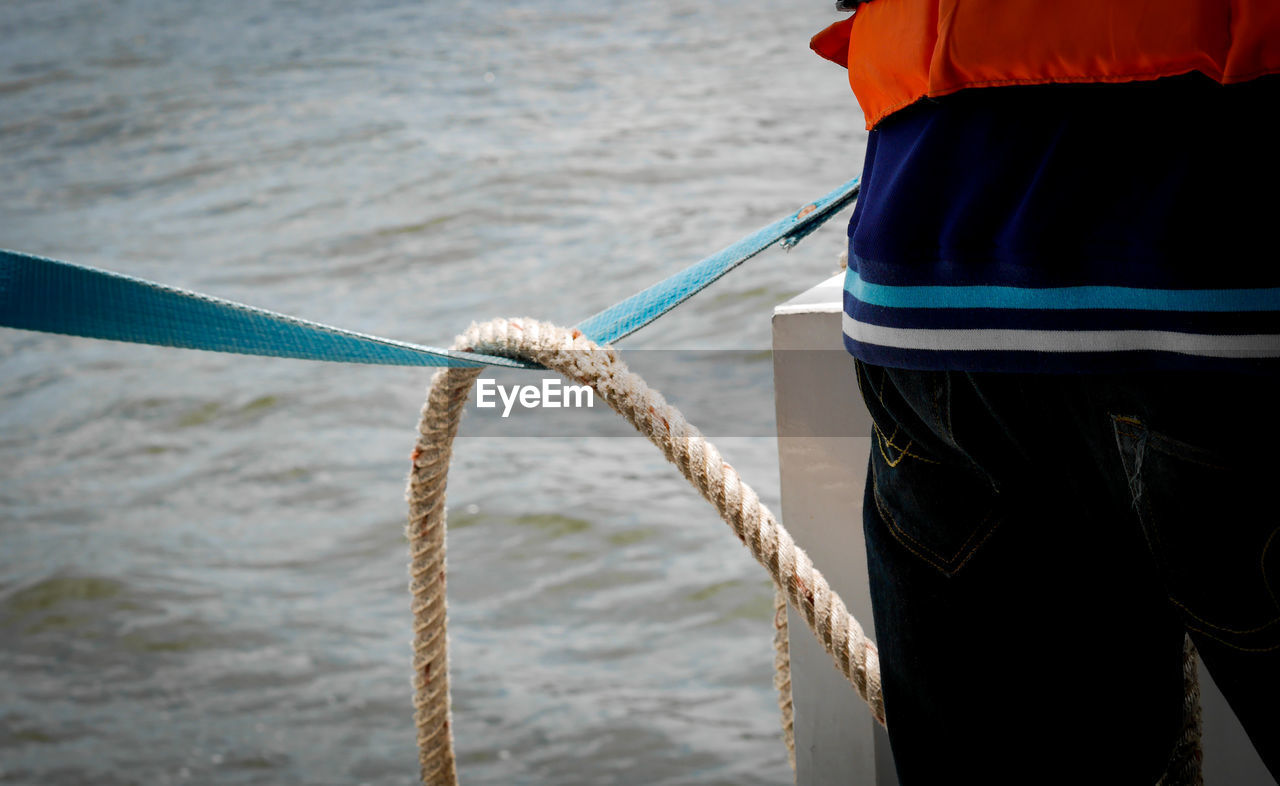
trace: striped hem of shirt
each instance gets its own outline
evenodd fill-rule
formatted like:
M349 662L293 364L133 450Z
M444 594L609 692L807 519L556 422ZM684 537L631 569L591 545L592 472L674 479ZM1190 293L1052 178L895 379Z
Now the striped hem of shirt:
M1112 286L1032 287L954 285L903 286L865 282L852 267L845 278L843 328L846 348L862 361L879 365L925 369L1050 372L1164 370L1232 370L1280 374L1280 287L1221 289L1166 289Z

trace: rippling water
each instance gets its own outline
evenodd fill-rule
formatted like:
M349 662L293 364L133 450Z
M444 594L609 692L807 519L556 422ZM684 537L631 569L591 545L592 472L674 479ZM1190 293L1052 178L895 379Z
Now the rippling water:
M826 2L699 3L677 0L611 6L577 0L503 2L6 1L0 8L0 246L104 267L367 332L441 345L473 319L525 314L569 324L826 192L859 169L865 136L841 71L807 52L807 37L834 19ZM429 372L236 357L0 331L0 783L410 783L415 777L402 489L414 424ZM770 588L763 572L654 449L634 438L569 437L462 439L451 479L450 577L456 732L465 783L781 783L790 780L770 682ZM767 348L771 306L832 271L844 234L837 221L792 253L770 252L624 345L648 348ZM730 353L675 374L666 390L769 379L768 353ZM740 437L721 447L775 508L777 467L773 440ZM768 401L746 417L743 433L770 433Z

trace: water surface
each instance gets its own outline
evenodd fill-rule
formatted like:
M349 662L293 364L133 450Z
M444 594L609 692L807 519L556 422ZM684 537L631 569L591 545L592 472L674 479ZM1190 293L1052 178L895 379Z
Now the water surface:
M485 2L9 1L0 6L0 246L111 269L363 331L442 346L473 319L525 314L570 324L843 183L859 169L865 136L842 71L807 52L807 37L834 19L828 4L655 2L612 6L578 0ZM0 783L410 783L417 776L411 717L403 486L414 425L430 372L236 357L0 330ZM658 453L638 439L583 436L463 438L450 482L450 600L456 731L463 782L500 784L649 783L745 784L789 781L770 681L770 589L764 573ZM651 349L767 349L771 306L832 272L844 235L838 220L789 255L773 250L623 345ZM721 449L776 509L776 451L772 423L767 396ZM731 351L674 367L665 393L722 384L769 385L768 353Z

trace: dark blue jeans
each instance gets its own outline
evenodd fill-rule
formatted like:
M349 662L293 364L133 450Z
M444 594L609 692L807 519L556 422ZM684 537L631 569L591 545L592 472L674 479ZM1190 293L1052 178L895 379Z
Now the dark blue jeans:
M880 651L890 740L904 786L962 781L1154 784L1164 771L1181 728L1181 644L1186 631L1274 777L1280 776L1280 464L1280 379L1191 373L1059 376L899 370L858 364L859 384L875 424L864 511L876 635Z

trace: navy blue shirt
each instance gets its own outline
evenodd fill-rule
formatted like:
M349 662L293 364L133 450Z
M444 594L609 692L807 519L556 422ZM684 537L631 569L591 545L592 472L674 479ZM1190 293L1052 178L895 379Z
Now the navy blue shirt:
M923 100L883 120L870 134L860 198L850 225L850 262L845 294L845 342L852 353L868 362L899 367L974 370L1069 371L1210 368L1280 371L1280 197L1280 135L1274 122L1280 102L1280 77L1225 87L1198 75L1119 85L1059 85L966 90L939 100Z

